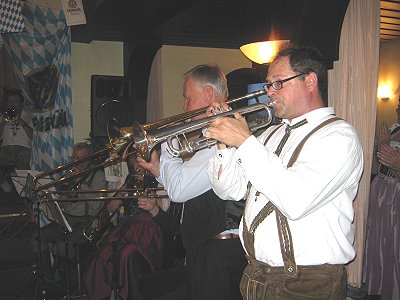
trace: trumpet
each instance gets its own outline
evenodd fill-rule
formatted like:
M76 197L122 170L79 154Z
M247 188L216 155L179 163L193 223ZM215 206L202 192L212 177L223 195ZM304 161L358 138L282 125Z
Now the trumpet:
M3 120L6 122L16 122L18 119L20 115L20 113L17 109L13 108L8 108L3 112L1 113L0 117L3 122Z
M272 122L273 118L272 108L274 104L267 104L258 102L258 103L235 109L220 113L215 115L192 121L187 121L194 117L205 113L208 108L203 108L178 115L155 122L141 125L136 122L130 127L120 127L118 123L115 119L109 119L107 128L110 144L115 150L121 149L121 145L128 145L135 144L137 153L144 159L148 161L150 157L150 153L156 145L166 141L170 152L174 156L182 156L215 145L218 141L204 137L190 141L186 138L186 134L209 127L212 121L217 118L231 116L237 113L245 115L262 111L266 111L266 117L256 122L248 122L249 130L253 133L259 129L267 126ZM259 97L267 93L267 88L266 88L226 102L230 105L241 101ZM178 139L178 147L173 145L173 139Z

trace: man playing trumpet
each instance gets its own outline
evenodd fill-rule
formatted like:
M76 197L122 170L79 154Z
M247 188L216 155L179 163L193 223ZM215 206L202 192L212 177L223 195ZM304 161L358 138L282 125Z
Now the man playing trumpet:
M225 200L238 200L246 196L246 206L240 226L240 237L246 251L248 262L240 284L243 300L272 299L326 299L337 300L346 298L347 273L344 266L355 257L353 220L354 213L352 203L356 195L363 168L363 155L361 145L354 128L344 120L334 117L334 108L323 105L327 95L327 72L316 49L302 48L287 48L279 52L269 67L266 79L269 97L274 104L276 116L283 119L283 124L269 127L257 138L250 133L245 119L238 114L233 118L221 118L215 120L205 135L223 143L209 165L209 174L215 193ZM232 146L228 150L225 145Z
M15 90L12 90L5 93L6 98L2 112L0 123L1 148L0 149L0 165L14 165L19 169L26 170L30 170L30 162L31 142L33 134L32 123L32 115L28 110L23 109L24 103L24 99L21 93ZM4 192L10 192L13 187L6 176L5 170L0 170L0 186Z

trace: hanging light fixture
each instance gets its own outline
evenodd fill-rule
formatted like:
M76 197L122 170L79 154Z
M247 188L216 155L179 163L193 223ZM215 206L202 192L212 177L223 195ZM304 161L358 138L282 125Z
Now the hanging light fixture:
M267 64L271 62L273 58L279 50L289 44L289 40L274 40L276 41L271 41L257 42L244 45L240 47L240 49L244 55L252 61L258 64Z

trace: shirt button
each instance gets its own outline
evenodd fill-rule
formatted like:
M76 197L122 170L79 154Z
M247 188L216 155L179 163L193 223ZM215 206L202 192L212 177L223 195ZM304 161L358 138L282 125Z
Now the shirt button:
M240 158L239 157L238 161L240 164L242 162Z
M222 154L219 154L219 157L222 158Z

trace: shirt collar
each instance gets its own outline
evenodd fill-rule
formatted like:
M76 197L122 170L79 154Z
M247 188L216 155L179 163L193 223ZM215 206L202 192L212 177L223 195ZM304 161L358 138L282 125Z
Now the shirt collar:
M282 122L286 124L292 125L297 123L302 120L305 119L309 122L307 123L310 124L316 123L322 120L322 119L326 119L329 115L335 115L335 112L333 107L324 107L322 108L316 109L295 118L291 120L291 122L290 123L288 119L283 119Z

